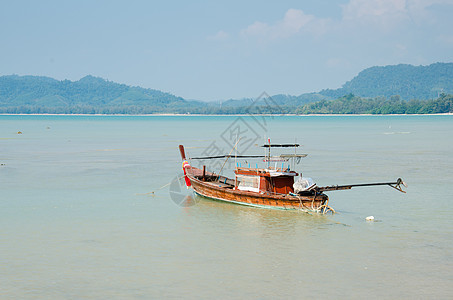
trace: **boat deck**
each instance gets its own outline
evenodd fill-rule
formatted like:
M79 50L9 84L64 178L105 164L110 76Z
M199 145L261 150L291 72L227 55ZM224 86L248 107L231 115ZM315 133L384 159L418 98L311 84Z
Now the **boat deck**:
M204 182L207 184L218 187L223 188L231 189L235 186L233 186L229 184L224 183L216 181L217 182Z

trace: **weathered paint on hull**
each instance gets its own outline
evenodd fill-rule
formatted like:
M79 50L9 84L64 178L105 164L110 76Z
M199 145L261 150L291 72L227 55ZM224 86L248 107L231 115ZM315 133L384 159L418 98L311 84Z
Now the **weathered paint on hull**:
M238 204L264 208L291 210L303 210L318 211L323 208L327 209L328 200L328 196L324 194L309 197L307 196L274 195L259 194L252 192L229 189L218 187L213 184L201 181L191 176L189 176L193 188L196 193L202 196L216 200Z

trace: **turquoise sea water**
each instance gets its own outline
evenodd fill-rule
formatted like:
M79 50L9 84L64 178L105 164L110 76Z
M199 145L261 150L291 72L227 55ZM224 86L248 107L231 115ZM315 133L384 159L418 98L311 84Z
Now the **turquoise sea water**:
M0 116L0 298L180 298L453 298L453 223L452 218L453 116L365 116L311 117L161 116ZM299 143L303 145L298 151L309 155L295 169L323 185L392 181L401 176L409 186L405 195L387 187L375 187L329 192L330 204L338 213L333 215L320 215L253 208L195 198L196 206L180 207L170 197L168 185L182 171L178 145L184 144L189 157L199 156L216 147L228 153L237 132L247 136L241 141L250 147L239 149L250 154L263 154L258 146L268 136L276 143ZM374 215L377 222L366 222L365 217Z

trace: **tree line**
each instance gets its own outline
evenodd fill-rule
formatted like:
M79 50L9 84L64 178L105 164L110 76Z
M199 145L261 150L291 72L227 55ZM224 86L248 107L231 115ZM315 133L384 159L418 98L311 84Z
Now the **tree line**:
M418 100L414 99L408 101L402 100L399 96L368 98L359 97L352 94L349 94L335 100L323 100L302 105L279 105L276 103L273 105L261 105L233 107L220 107L216 105L208 104L203 106L199 105L192 105L188 102L164 106L156 105L106 105L102 106L96 105L72 105L51 107L35 105L25 105L0 107L0 113L17 114L131 114L133 115L142 114L174 113L179 114L227 114L299 114L303 115L314 114L428 114L453 113L453 95L441 94L437 99L425 100Z
M294 110L296 114L428 114L453 113L453 95L441 94L437 99L425 100L417 100L415 99L407 101L402 100L399 96L393 96L389 98L382 97L370 98L364 98L349 94L338 99L329 101L323 100L316 102L307 104Z

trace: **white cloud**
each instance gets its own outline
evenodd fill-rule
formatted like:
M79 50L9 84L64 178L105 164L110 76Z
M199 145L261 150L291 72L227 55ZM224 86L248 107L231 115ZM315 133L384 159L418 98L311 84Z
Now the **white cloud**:
M301 10L293 9L289 9L284 16L283 21L279 23L276 27L276 33L283 37L287 37L295 34L299 32L302 28L315 19L315 17L311 15L307 15Z
M314 16L306 14L301 10L295 9L289 9L285 14L282 20L279 21L272 25L265 23L257 21L250 25L246 28L241 31L241 35L245 37L257 37L271 39L287 38L292 36L300 32L305 28L308 28L308 25L316 19Z
M404 33L413 32L415 27L423 30L437 26L443 31L445 21L445 17L439 18L439 14L443 9L441 5L453 5L453 0L351 0L346 4L342 6L342 16L338 18L322 18L306 13L302 10L293 8L287 10L280 20L273 23L260 21L256 21L240 31L240 36L246 39L252 39L266 42L271 41L300 37L304 34L308 34L318 40L327 39L337 39L341 37L348 38L360 36L366 39L371 39L376 35L382 38L384 42L392 38L405 37ZM448 37L441 38L447 43Z
M453 5L453 0L406 0L407 4L407 6L414 10L424 10L427 8L436 4L446 4Z
M343 6L343 22L350 22L362 24L373 24L381 27L385 29L390 29L398 23L408 19L408 15L407 0L351 0L349 3Z
M214 35L210 36L209 35L207 39L213 41L224 41L228 40L229 36L230 35L226 32L222 30L220 30Z
M435 5L453 5L453 0L407 0L407 7L410 15L412 19L418 23L422 23L426 21L432 22L436 17L436 12L431 10Z
M247 38L258 38L264 40L269 40L284 39L292 37L303 32L318 36L328 33L338 32L339 29L352 34L356 31L371 29L386 32L392 31L396 29L400 26L409 25L415 23L420 25L425 23L434 18L429 12L429 8L436 4L453 4L453 0L350 0L348 3L342 6L343 11L342 18L336 20L331 18L323 19L306 13L302 10L292 8L287 10L282 19L272 24L260 21L256 21L244 29L240 31L241 36Z
M245 36L266 36L271 30L270 26L269 26L265 23L260 22L256 21L245 29L241 31L241 34Z
M420 24L434 17L429 14L429 8L437 4L453 4L453 0L350 0L349 3L342 6L343 10L343 22L352 22L362 24L374 24L380 26L385 29L392 29L392 27L404 22L411 21Z
M367 18L372 17L380 17L388 15L402 15L406 14L406 0L352 0L346 5L344 5L343 10L344 18L347 19Z

